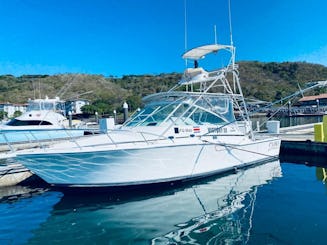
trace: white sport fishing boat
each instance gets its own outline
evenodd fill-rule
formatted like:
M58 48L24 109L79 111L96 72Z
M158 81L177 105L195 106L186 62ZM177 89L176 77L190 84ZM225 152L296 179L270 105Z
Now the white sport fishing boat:
M0 126L0 144L15 143L27 142L43 140L48 140L62 138L66 138L82 136L85 132L82 130L74 130L77 128L81 127L81 123L76 121L71 123L73 127L69 127L69 120L63 115L64 111L64 101L62 101L57 97L53 99L46 98L42 99L29 100L26 112L19 116Z
M195 48L185 53L182 58L194 60L195 67L186 69L180 82L168 92L163 92L144 97L145 107L118 129L110 131L106 134L88 136L68 142L56 144L48 147L17 152L17 160L51 185L70 187L116 187L182 181L194 179L228 171L278 158L281 140L275 137L271 137L256 139L253 134L238 76L238 67L235 63L235 48L231 45L212 44ZM209 72L197 66L199 60L206 55L223 51L228 51L229 61L225 67Z

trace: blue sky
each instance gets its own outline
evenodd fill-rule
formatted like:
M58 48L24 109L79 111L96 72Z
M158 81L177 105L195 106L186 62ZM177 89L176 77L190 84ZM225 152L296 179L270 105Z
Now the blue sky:
M184 0L16 0L0 0L0 73L17 75L28 74L87 73L119 76L133 74L157 74L169 72L182 72L186 63L180 58L185 49ZM233 32L233 40L237 50L237 60L277 61L305 61L327 65L327 0L231 0ZM214 24L217 28L218 43L229 44L228 0L187 0L187 48L214 42Z

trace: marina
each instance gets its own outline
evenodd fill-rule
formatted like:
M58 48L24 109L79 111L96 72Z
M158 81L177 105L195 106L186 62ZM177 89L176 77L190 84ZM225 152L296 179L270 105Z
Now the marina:
M6 165L0 167L0 182L7 186L0 187L0 212L2 216L0 231L0 244L43 244L50 240L56 243L63 244L75 242L83 243L138 244L186 244L223 243L244 244L295 244L318 244L323 240L324 221L327 217L323 215L325 209L324 204L326 200L327 170L325 169L326 143L314 141L314 125L322 119L311 118L313 123L278 128L278 132L271 133L266 131L253 132L256 139L273 137L281 140L279 160L273 161L265 160L238 167L234 166L201 179L193 178L188 181L174 181L170 183L123 190L103 189L99 190L89 189L85 192L56 188L61 185L49 185L35 175L32 181L20 182L33 176L31 172L13 159L10 164L11 168ZM42 144L67 144L66 141L52 140L26 143L26 148L37 148ZM116 142L111 133L95 136L98 138L105 137L107 141ZM86 155L82 155L83 159L75 159L75 164L87 160ZM55 177L63 178L58 171ZM14 178L8 180L11 174L15 174ZM81 142L89 137L84 135ZM192 125L192 134L196 134ZM155 152L152 158L160 153ZM64 163L66 159L58 160ZM38 159L35 163L40 164ZM201 126L200 131L204 130Z
M313 5L302 2L248 3L226 1L137 1L95 1L77 4L66 1L56 3L37 1L26 3L4 3L1 17L3 25L0 84L0 245L59 244L149 244L153 245L206 244L325 244L327 189L327 69L321 55L325 50L323 11L327 5L322 1ZM233 41L233 20L236 24L237 36ZM213 26L213 38L208 38L209 26ZM175 58L182 49L181 60Z

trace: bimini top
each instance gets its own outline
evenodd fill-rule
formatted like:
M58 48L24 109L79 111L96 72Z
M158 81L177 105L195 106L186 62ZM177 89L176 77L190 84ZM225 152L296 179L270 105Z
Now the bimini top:
M232 50L233 48L233 46L227 45L213 44L211 45L206 45L194 48L184 53L182 57L184 58L182 59L188 59L197 60L203 58L204 58L204 56L210 53L218 52L220 50Z

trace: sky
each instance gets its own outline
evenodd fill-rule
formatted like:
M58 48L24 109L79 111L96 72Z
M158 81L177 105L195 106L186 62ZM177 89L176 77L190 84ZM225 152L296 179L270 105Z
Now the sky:
M185 64L181 57L185 50L198 46L215 43L214 26L216 26L218 44L230 44L230 35L228 11L228 0L59 0L0 0L0 75L9 74L20 76L26 74L51 74L74 73L101 74L105 76L114 76L171 73L169 72L183 72ZM266 62L303 61L327 66L327 0L230 0L233 40L236 50L236 61L259 61Z

